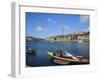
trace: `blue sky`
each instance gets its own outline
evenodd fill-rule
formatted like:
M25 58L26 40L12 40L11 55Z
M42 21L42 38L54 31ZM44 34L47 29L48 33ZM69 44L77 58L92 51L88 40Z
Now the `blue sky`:
M75 32L88 31L89 31L89 16L87 15L83 15L67 14L58 14L44 13L40 13L26 12L26 35L40 38L45 38L49 36L59 35L63 34L62 29L63 31L63 27L64 29L64 34L67 34Z

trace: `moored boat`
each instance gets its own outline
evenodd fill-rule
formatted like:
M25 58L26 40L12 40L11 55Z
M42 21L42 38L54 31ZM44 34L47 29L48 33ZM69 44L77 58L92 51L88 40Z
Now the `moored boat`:
M63 53L64 51L65 55L62 53L63 54L59 53L54 54L56 53L54 52L48 52L48 55L53 59L53 63L54 62L57 64L65 64L74 63L78 64L76 63L80 64L84 64L89 63L89 59L87 58L82 57L84 56L75 56L67 52L62 50Z
M28 55L32 55L36 56L37 52L36 49L31 48L27 47L26 48L26 54Z

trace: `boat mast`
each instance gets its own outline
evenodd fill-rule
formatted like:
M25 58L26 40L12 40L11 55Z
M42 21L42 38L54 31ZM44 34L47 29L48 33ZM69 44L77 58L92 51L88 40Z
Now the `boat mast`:
M63 30L63 50L64 48L64 26L62 32Z

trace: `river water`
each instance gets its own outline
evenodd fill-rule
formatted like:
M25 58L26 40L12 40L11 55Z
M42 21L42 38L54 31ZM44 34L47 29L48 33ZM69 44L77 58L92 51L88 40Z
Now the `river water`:
M89 57L89 42L81 42L83 43L75 42L76 41L72 42L68 41L70 42L49 42L45 41L35 42L30 41L28 42L27 40L26 45L27 46L28 46L32 48L36 49L37 53L37 55L36 56L30 55L26 55L26 65L32 67L47 66L54 66L58 65L51 61L50 55L49 57L47 53L49 51L51 51L51 52L56 50L60 48L62 48L68 52L72 54L78 56L76 55L80 56Z

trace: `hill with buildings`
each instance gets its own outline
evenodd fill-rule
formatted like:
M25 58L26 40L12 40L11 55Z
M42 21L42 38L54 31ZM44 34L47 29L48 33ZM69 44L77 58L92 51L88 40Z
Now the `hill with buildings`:
M76 41L80 40L85 41L89 41L89 34L91 33L87 32L74 32L74 33L62 35L51 36L46 38L46 40L53 41Z

